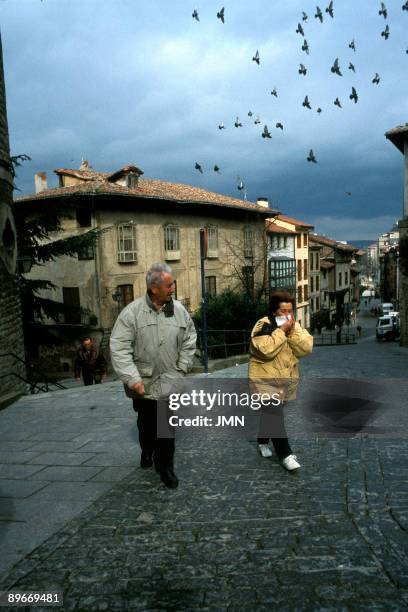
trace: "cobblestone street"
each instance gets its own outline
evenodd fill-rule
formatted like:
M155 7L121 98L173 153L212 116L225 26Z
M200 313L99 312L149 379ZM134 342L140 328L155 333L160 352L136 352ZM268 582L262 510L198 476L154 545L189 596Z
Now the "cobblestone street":
M69 390L42 397L27 397L0 413L0 426L4 433L0 447L0 489L13 492L1 497L0 545L8 555L0 583L0 590L64 591L64 610L229 610L402 610L408 607L408 442L403 420L398 435L296 435L292 443L303 468L294 474L284 471L275 458L261 459L253 439L223 435L215 438L182 435L177 443L176 470L181 485L174 492L164 488L154 470L140 470L134 412L117 381L93 388ZM408 369L408 351L393 343L378 343L374 336L374 318L362 315L363 337L354 345L318 347L302 363L302 377L386 380L394 391L380 401L395 414L406 408L404 385ZM216 374L223 378L246 377L246 364ZM296 410L288 410L288 428L298 432ZM26 533L31 537L29 547L18 539ZM38 538L30 527L31 521L38 525ZM62 514L65 502L72 514ZM60 523L54 518L61 511Z

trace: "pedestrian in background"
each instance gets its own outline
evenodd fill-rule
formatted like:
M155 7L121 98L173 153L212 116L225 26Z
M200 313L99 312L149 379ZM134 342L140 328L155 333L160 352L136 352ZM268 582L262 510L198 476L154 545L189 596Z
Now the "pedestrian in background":
M74 364L74 374L77 381L81 381L81 372L85 387L94 384L99 384L102 382L102 378L106 375L106 361L102 353L93 347L93 341L91 337L85 337L82 343L82 347L77 352Z
M166 487L175 489L178 485L178 479L174 472L174 459L175 447L174 434L169 427L167 436L158 435L158 419L162 422L169 418L168 397L172 384L184 377L192 364L196 346L196 332L190 316L182 304L173 298L175 284L171 268L167 264L157 263L150 268L146 276L147 294L135 300L122 310L113 328L110 341L111 359L114 370L124 384L126 394L133 399L133 408L138 414L139 443L142 450L140 466L145 469L154 465Z
M289 444L284 421L284 405L289 401L295 399L299 379L298 360L312 351L313 343L313 337L294 320L294 308L295 298L285 292L275 292L270 296L269 315L259 320L255 325L251 333L249 369L249 378L251 390L269 395L271 403L261 411L258 444L259 451L263 457L272 457L272 452L268 444L271 439L278 458L283 466L290 471L298 469L300 465ZM279 398L278 406L272 396Z

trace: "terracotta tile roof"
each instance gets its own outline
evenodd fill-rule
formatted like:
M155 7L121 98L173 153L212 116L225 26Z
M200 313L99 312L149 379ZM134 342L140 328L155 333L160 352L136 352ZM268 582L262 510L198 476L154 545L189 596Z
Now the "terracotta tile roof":
M75 176L85 181L72 186L47 189L36 194L29 195L16 198L16 202L38 201L50 198L57 198L81 195L112 195L173 201L178 203L207 204L251 211L267 216L274 215L274 209L264 207L248 201L208 191L204 189L185 184L180 184L154 179L138 179L138 185L134 188L130 188L113 183L108 180L112 173L102 173L91 170L80 170L56 169L55 173Z
M335 267L335 263L333 262L327 261L323 259L321 259L320 262L320 268L323 269L331 269Z
M299 232L280 226L268 220L266 222L266 229L267 233L276 233L290 235L297 235Z
M281 219L283 221L294 224L294 225L305 228L309 228L313 229L315 227L314 226L303 221L298 220L294 218L281 214L277 215L277 219Z
M316 243L325 245L340 250L351 253L354 253L358 251L358 248L347 244L345 244L329 238L328 237L315 234L309 234L309 240Z

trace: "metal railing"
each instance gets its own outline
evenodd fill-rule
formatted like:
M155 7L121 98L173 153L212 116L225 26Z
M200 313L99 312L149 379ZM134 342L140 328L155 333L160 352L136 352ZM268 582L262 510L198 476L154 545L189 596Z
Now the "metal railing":
M245 353L247 353L249 349L250 335L250 330L218 329L210 329L207 330L207 337L208 355L209 359L218 359ZM202 347L202 333L201 329L197 329L198 338L197 343L197 347L200 351Z
M333 345L356 344L356 334L352 332L345 332L340 334L335 331L328 331L317 335L313 335L314 341L314 346L328 346Z
M53 381L43 372L32 364L27 362L19 356L12 352L5 353L0 353L0 358L7 357L12 357L26 366L27 378L24 377L14 372L1 375L0 378L5 378L9 376L14 376L25 382L30 388L30 393L32 394L40 392L48 392L50 384L59 389L66 389L66 387L57 381Z

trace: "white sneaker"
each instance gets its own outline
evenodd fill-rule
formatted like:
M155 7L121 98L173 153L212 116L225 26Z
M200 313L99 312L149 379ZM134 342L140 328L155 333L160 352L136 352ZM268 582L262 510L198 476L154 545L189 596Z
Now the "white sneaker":
M301 466L298 462L296 456L292 454L284 458L281 462L282 466L288 470L288 471L292 471L300 468Z
M262 456L262 457L267 458L271 457L273 453L269 446L266 444L258 444L258 448L260 453Z

